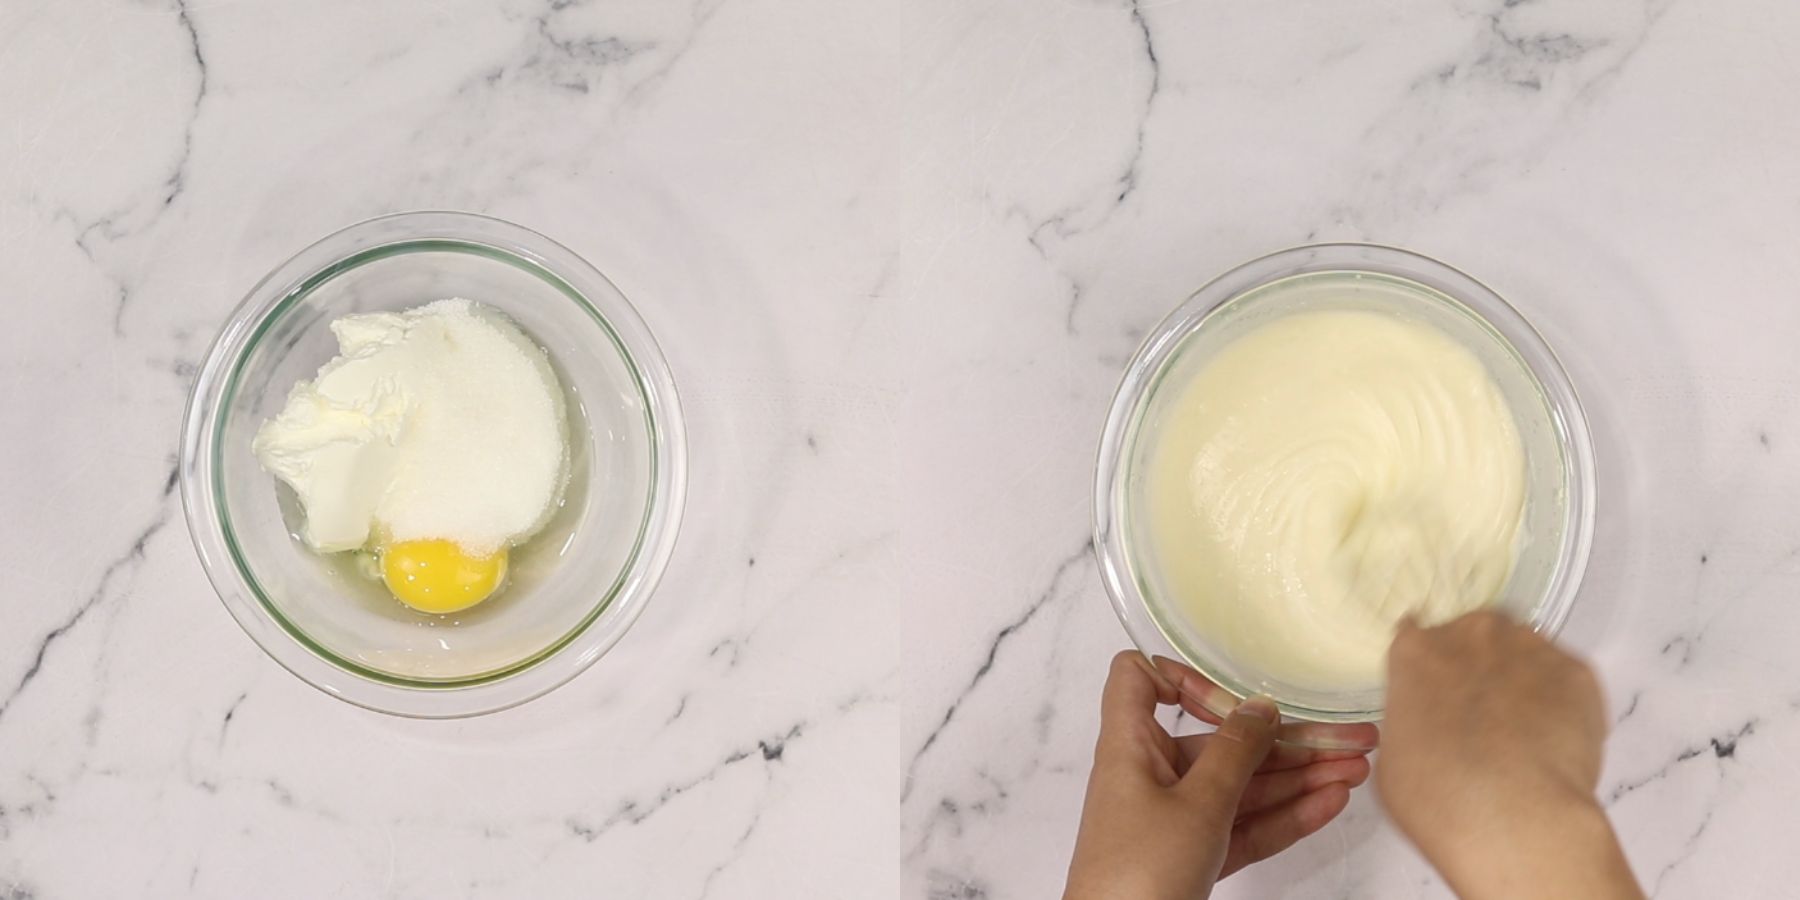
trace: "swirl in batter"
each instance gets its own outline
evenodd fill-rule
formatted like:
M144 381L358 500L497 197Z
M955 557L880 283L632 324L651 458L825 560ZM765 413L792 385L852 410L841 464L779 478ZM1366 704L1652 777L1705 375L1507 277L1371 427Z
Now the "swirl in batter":
M1146 462L1151 544L1168 590L1199 633L1266 679L1303 689L1334 692L1379 687L1393 629L1405 613L1431 625L1493 602L1511 575L1525 489L1524 455L1512 412L1485 367L1467 348L1430 326L1375 312L1310 310L1275 319L1226 344L1186 385L1176 385Z

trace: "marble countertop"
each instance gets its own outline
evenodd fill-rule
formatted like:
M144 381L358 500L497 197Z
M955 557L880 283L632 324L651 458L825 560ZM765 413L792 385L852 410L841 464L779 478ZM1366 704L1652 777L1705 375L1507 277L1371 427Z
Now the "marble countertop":
M972 900L1055 896L1070 851L1107 657L1126 640L1105 601L1088 545L1090 470L1105 407L1124 361L1152 324L1202 280L1250 256L1307 240L1363 239L1408 245L1466 268L1514 300L1558 348L1587 402L1599 445L1601 514L1590 574L1565 638L1602 671L1616 722L1602 788L1639 874L1658 897L1777 897L1800 882L1787 831L1800 790L1800 464L1800 90L1800 6L1766 0L1408 0L1279 4L1102 0L436 0L417 3L25 0L0 7L0 481L0 897L897 897ZM662 589L626 640L571 685L515 711L456 723L392 719L335 702L284 673L239 632L203 578L171 487L178 421L195 367L223 318L264 271L325 232L374 214L429 206L485 211L549 233L591 259L633 297L666 349L689 411L693 478L684 533ZM1299 847L1226 882L1221 898L1439 898L1447 893L1361 791L1345 817Z

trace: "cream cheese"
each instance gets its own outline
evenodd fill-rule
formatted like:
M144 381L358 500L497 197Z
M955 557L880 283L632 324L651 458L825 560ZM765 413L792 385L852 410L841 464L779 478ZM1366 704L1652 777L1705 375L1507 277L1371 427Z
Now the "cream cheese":
M567 424L562 390L545 354L506 317L468 300L450 298L402 312L345 316L330 324L341 351L312 380L295 384L282 411L259 428L251 447L262 466L292 488L305 509L302 540L323 553L414 540L450 540L474 555L486 554L524 541L544 525L558 502L568 474Z

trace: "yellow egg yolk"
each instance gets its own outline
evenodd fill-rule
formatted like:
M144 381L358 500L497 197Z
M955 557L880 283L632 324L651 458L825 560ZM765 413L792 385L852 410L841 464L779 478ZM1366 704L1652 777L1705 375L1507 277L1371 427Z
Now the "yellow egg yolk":
M384 583L397 599L419 611L436 614L454 613L474 606L489 597L504 580L509 552L504 548L488 556L473 556L449 540L414 540L392 544L381 552L381 570Z

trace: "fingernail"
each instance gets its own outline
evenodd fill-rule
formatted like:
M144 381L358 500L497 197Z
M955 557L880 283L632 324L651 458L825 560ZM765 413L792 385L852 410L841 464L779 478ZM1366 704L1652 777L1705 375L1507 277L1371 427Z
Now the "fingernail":
M1149 659L1149 672L1158 682L1180 692L1180 685L1176 682L1171 680L1163 670L1163 662L1168 661L1166 657L1152 655Z
M1213 694L1221 690L1207 681L1185 672L1179 672L1178 677L1178 687L1181 692L1192 698L1203 702L1213 699Z
M1272 724L1278 720L1279 716L1278 708L1272 699L1261 694L1250 697L1239 704L1233 713L1240 713L1251 716Z

